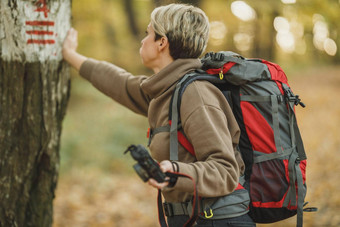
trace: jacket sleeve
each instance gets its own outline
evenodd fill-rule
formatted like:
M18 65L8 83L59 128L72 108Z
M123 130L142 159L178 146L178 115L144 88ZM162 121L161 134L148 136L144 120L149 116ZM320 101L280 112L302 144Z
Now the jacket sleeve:
M239 130L236 121L226 100L223 96L213 85L207 84L200 86L205 82L195 82L191 85L189 85L182 98L181 115L184 133L192 144L194 148L197 161L192 163L178 162L180 172L192 176L197 185L199 196L206 197L214 197L229 194L237 187L240 173L240 167L235 156L235 147L238 142L239 136ZM183 178L179 178L173 189L191 193L193 190L193 185L190 180Z
M80 71L80 75L89 81L100 91L131 110L137 113L142 115L147 116L149 102L150 100L140 87L141 82L147 78L146 76L135 76L121 68L107 62L94 60L95 59L87 59L81 66Z

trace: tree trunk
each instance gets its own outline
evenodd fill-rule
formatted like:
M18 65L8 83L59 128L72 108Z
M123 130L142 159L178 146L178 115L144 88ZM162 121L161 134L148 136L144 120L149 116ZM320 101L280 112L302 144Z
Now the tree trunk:
M195 6L200 7L201 3L201 0L183 0L179 1L173 0L154 0L154 2L155 6L159 6L168 4L173 3L177 3L190 4Z
M129 24L130 32L131 30L132 34L136 40L138 40L140 39L139 34L140 36L139 31L136 20L133 4L132 0L124 0L123 2L127 17Z
M70 84L70 79L67 65L62 61L61 48L63 40L70 26L71 5L70 0L33 1L1 0L0 7L1 16L0 39L0 202L0 227L17 226L51 226L53 218L53 200L58 177L59 163L59 148L62 120L64 116L69 96Z
M280 15L278 9L279 7L278 2L272 1L267 3L271 6L265 10L260 8L255 8L257 16L255 23L256 32L254 34L254 45L252 51L252 57L261 58L272 61L275 61L276 53L275 42L276 44L276 33L273 26L273 22L275 18Z

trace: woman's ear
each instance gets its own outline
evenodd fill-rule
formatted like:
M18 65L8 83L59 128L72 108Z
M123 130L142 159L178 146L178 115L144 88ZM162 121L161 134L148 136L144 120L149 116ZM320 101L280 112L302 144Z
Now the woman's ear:
M159 43L159 48L158 46L159 51L163 51L165 48L169 48L169 45L168 38L164 36L160 38Z

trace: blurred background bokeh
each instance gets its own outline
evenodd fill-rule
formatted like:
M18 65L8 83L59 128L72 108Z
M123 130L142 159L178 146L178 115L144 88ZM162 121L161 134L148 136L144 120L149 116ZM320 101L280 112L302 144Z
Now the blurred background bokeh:
M213 0L173 1L163 0L72 0L72 26L79 31L79 52L89 57L114 63L137 75L141 74L152 75L151 71L145 68L141 63L139 55L140 41L144 36L151 12L156 6L172 2L186 2L201 7L208 15L211 25L210 39L207 51L231 50L249 58L257 57L276 62L285 70L293 89L302 99L307 106L305 109L297 108L298 120L308 157L307 176L308 191L306 200L310 206L319 207L318 213L304 213L305 226L340 226L340 160L339 156L340 146L340 50L340 0L252 0L247 1ZM130 157L122 154L129 144L146 144L147 119L131 112L100 93L72 69L72 89L66 117L63 123L63 128L60 152L61 158L60 173L54 206L54 227L71 226L75 227L100 226L133 226L146 227L158 225L156 199L157 191L142 182L132 170L133 162ZM296 219L292 218L271 226L294 226Z

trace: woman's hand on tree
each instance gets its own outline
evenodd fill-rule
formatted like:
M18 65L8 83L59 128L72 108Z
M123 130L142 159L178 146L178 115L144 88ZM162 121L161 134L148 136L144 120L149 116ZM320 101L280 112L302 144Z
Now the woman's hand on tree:
M84 56L76 52L78 45L78 33L75 29L71 28L68 32L68 33L64 41L62 49L62 52L64 59L76 69L79 71L82 64L86 61L87 57Z

